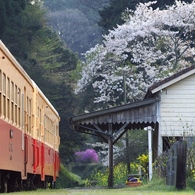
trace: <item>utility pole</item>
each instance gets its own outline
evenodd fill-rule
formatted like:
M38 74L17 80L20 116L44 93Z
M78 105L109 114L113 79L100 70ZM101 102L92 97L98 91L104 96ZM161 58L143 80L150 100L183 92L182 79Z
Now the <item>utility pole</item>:
M129 145L128 130L125 134L126 148L126 157L127 169L127 173L130 174L130 169L129 154L128 149ZM123 77L124 91L124 104L128 103L127 102L126 97L126 77L124 69L123 72Z

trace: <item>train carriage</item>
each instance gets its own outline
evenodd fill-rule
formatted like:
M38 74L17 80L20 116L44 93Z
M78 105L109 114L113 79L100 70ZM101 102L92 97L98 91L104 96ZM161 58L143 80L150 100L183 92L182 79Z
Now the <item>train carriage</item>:
M60 142L59 131L59 125L60 117L55 109L41 91L11 54L4 44L0 40L0 192L9 192L24 189L33 189L39 187L45 187L49 181L49 183L53 183L59 175L59 146Z

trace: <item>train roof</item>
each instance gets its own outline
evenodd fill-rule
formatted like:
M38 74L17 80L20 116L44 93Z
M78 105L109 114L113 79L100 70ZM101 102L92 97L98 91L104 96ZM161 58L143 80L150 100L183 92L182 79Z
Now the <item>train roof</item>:
M6 57L12 62L17 70L25 77L28 82L32 85L31 79L30 77L19 63L11 53L1 40L0 41L0 48L3 52L4 54L5 52Z

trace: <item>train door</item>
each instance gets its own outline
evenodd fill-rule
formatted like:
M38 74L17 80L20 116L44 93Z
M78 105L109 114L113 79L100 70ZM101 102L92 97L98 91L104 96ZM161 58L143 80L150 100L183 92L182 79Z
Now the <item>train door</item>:
M53 181L56 181L56 176L57 162L57 155L55 151L54 153L54 174Z
M55 150L54 157L54 175L53 179L55 182L58 175L59 177L58 173L59 175L60 164L59 155Z
M41 180L44 181L45 179L44 167L45 161L45 153L44 155L45 149L43 142L41 145Z

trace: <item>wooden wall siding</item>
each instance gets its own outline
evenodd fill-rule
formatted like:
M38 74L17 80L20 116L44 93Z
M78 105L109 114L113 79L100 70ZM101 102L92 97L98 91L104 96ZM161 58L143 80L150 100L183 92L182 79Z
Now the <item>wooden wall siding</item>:
M161 117L161 135L164 136L194 136L195 134L195 75L192 75L181 81L163 90L161 94L161 101L160 105L161 113L160 119Z

